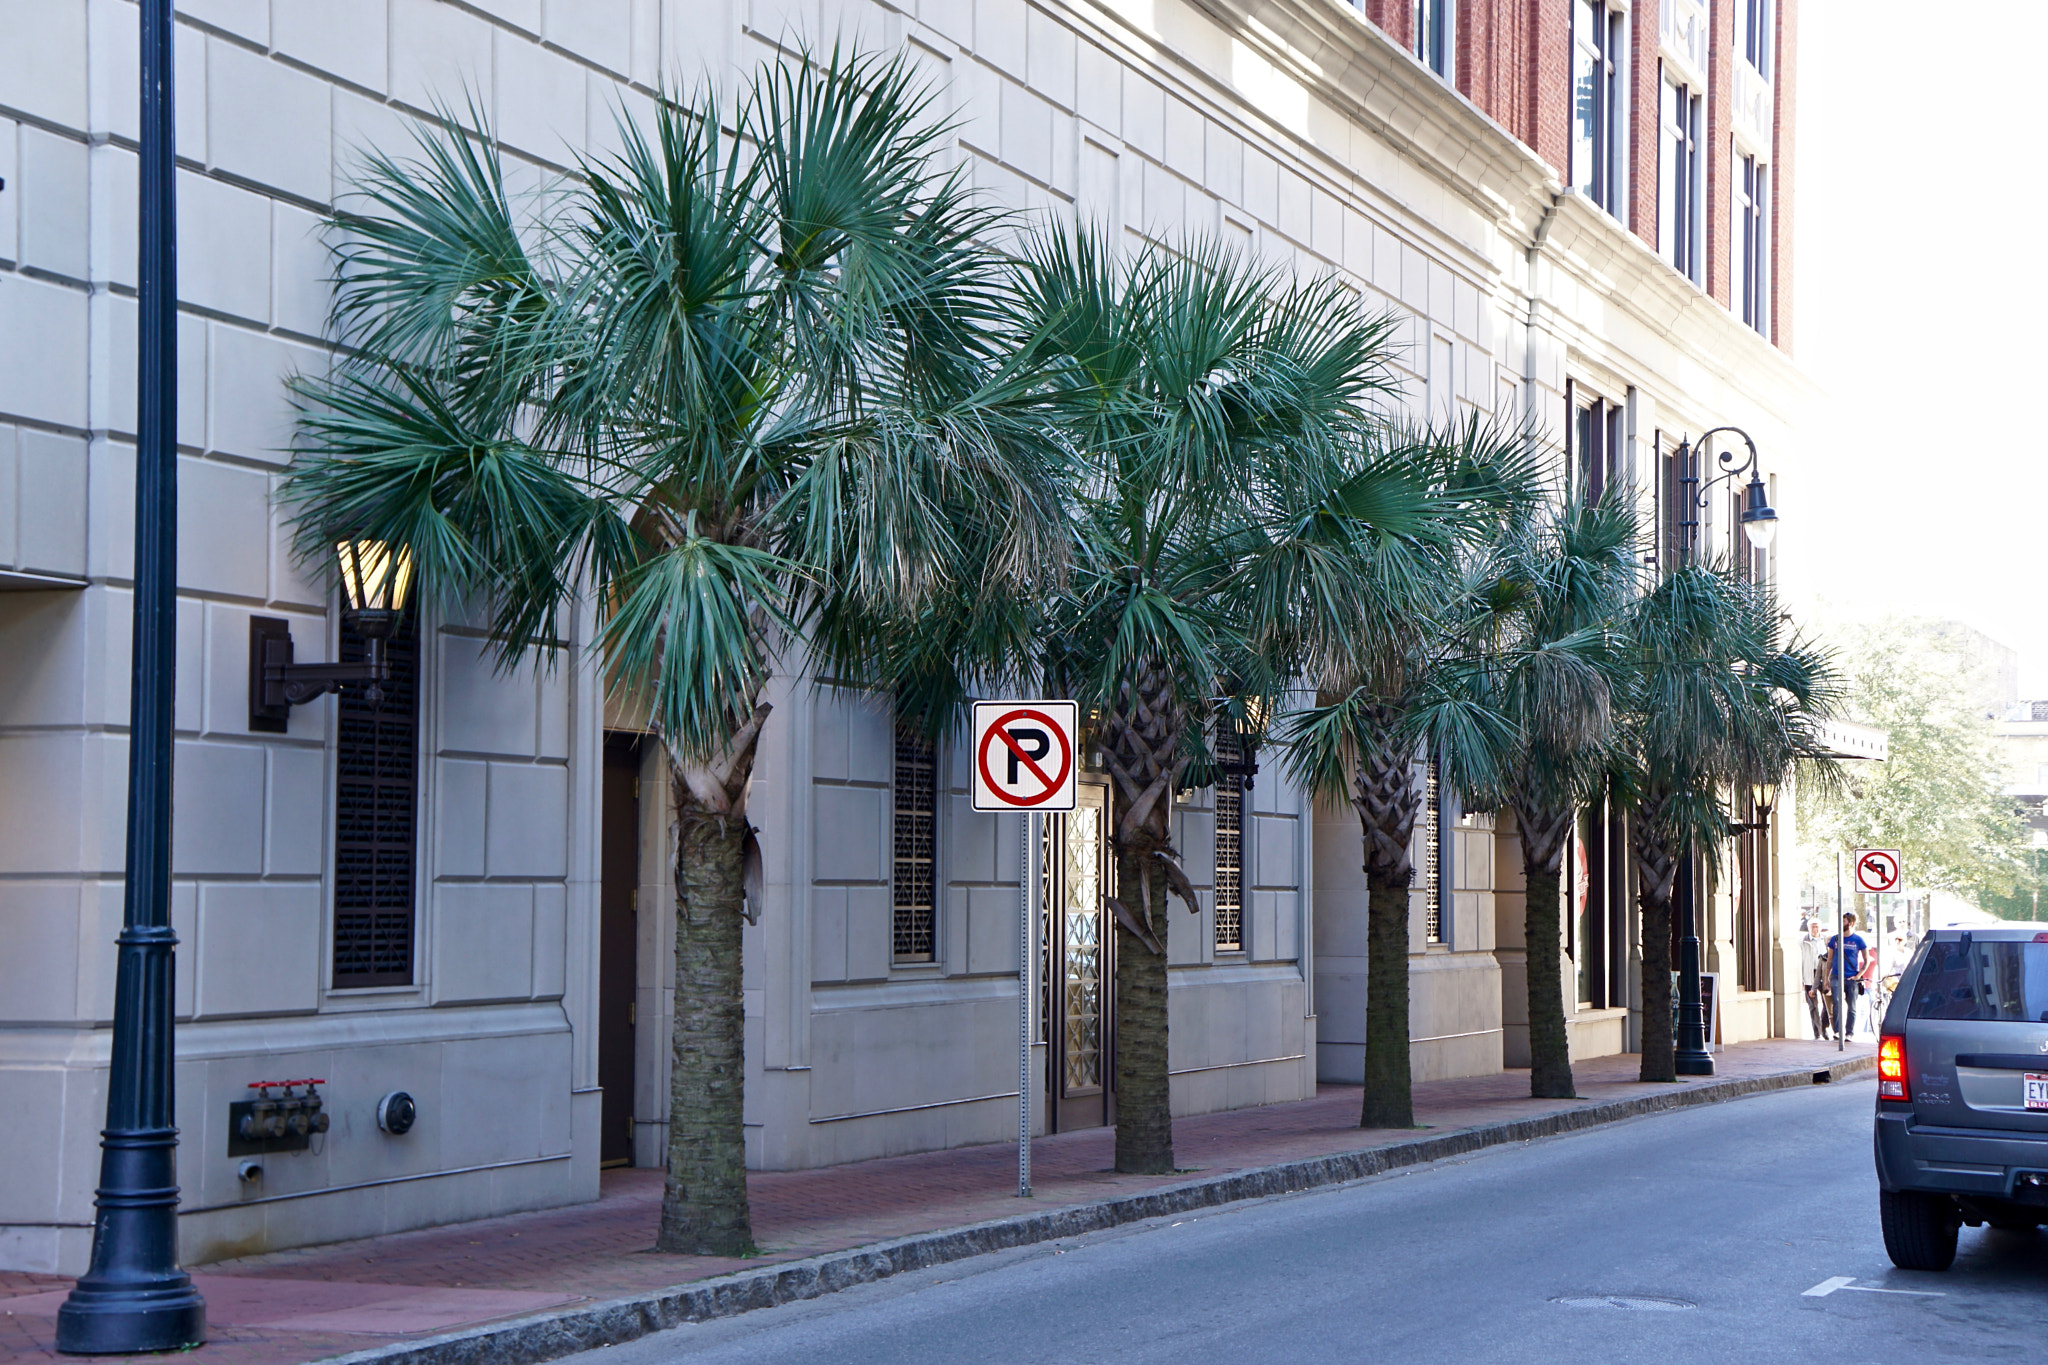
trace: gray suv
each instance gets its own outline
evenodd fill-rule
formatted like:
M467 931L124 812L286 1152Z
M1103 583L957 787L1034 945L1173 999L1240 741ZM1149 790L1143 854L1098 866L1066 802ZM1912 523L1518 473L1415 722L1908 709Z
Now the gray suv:
M1884 1241L1891 1260L1906 1270L1946 1270L1954 1260L1960 1224L2022 1230L2048 1221L2048 925L2016 924L1976 930L1937 930L1926 935L1903 974L1882 1023L1874 1140Z

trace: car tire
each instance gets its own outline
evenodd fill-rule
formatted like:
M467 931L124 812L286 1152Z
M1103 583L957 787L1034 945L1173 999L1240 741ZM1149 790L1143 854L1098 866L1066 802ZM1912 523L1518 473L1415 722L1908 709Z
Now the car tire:
M1891 1261L1902 1270L1944 1271L1950 1268L1956 1256L1960 1214L1952 1198L1911 1191L1879 1191L1884 1244Z

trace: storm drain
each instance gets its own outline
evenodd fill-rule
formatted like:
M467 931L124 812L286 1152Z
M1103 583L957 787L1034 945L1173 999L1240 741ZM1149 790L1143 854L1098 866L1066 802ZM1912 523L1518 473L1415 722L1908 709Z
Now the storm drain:
M1568 1308L1591 1309L1611 1309L1633 1311L1680 1311L1695 1308L1695 1304L1681 1299L1640 1295L1572 1295L1553 1298L1551 1302Z

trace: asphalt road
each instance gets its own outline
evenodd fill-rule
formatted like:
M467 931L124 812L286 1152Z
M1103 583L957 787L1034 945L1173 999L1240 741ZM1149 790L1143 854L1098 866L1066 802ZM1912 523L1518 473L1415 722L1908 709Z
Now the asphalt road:
M1294 1365L1303 1362L1569 1362L1700 1361L1927 1362L2048 1359L2048 1234L1965 1229L1956 1268L1945 1274L1898 1272L1882 1250L1870 1153L1871 1081L1867 1078L1655 1116L1358 1183L958 1262L814 1301L678 1329L602 1352L604 1365L723 1362L876 1365L1055 1363Z

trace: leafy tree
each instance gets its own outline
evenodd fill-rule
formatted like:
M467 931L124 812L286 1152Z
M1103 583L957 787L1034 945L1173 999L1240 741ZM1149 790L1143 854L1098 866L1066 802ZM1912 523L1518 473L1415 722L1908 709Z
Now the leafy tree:
M2037 876L2024 817L2008 795L1990 721L1981 707L1971 662L1955 641L1896 620L1837 631L1848 680L1844 706L1846 716L1887 731L1890 743L1886 762L1855 764L1847 787L1834 791L1800 789L1797 799L1802 840L1809 855L1829 864L1808 869L1809 880L1832 878L1832 850L1865 847L1899 848L1911 885L1954 893L1979 904L2025 902L2029 918Z
M1786 637L1786 620L1769 588L1744 581L1726 566L1685 562L1640 596L1622 620L1625 675L1611 783L1618 798L1633 808L1629 828L1638 877L1643 965L1643 1081L1675 1081L1670 955L1672 892L1681 858L1698 858L1711 870L1722 856L1730 818L1724 799L1729 787L1755 780L1783 781L1797 769L1810 785L1825 786L1840 778L1818 731L1838 701L1838 680L1830 654L1806 640Z
M1001 268L978 246L992 221L932 159L939 137L902 62L834 55L761 70L729 110L708 92L658 105L651 134L621 118L621 149L516 213L488 127L443 121L410 161L371 156L358 184L362 209L341 219L335 326L346 356L330 381L301 385L300 448L286 483L308 555L342 536L379 538L409 550L424 590L485 613L503 663L554 654L559 619L594 600L603 672L616 689L643 701L669 758L678 840L669 1162L658 1249L731 1256L752 1250L742 1131L741 919L753 838L745 802L774 670L803 668L806 626L819 672L835 675L850 621L912 614L979 589L997 596L1061 561L1052 456L1029 398L1005 368Z

